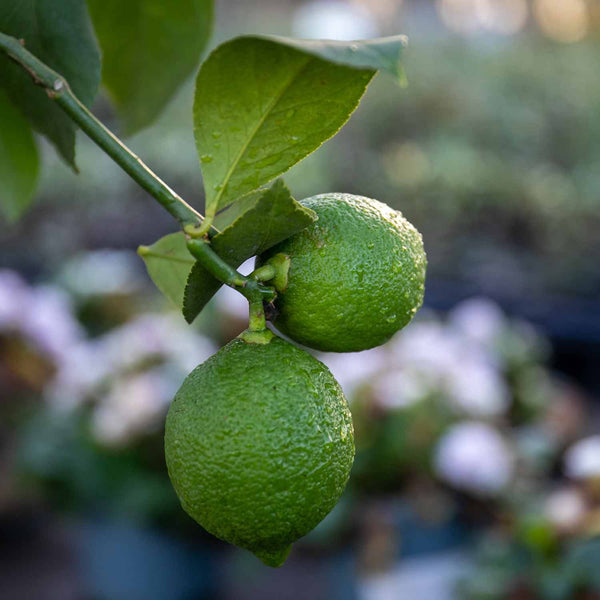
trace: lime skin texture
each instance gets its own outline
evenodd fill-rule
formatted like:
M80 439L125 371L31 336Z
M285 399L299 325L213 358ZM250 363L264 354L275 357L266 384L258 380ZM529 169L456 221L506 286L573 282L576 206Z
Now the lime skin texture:
M280 287L276 303L275 327L280 331L302 345L322 351L349 352L365 350L382 344L410 321L422 304L427 260L421 235L399 212L376 200L348 194L330 193L305 199L300 203L316 212L318 220L307 228L272 248L257 258L257 264L261 265L284 255L290 257L286 285Z
M210 533L226 541L251 551L269 566L281 566L287 557L292 543L312 530L336 504L348 480L354 457L354 438L352 421L347 402L339 385L325 365L304 351L278 337L265 344L252 344L236 338L198 367L185 379L168 412L165 435L165 451L169 476L185 511Z

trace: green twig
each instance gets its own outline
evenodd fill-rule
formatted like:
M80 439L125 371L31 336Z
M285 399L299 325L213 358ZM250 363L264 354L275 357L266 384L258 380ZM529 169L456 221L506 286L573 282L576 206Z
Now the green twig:
M190 238L187 242L188 249L193 257L199 262L213 275L222 282L238 291L248 299L250 306L249 330L254 332L265 331L266 323L263 302L272 302L276 296L274 289L265 286L251 276L247 277L235 270L213 251L208 240L204 239Z
M78 99L70 88L66 80L28 51L20 41L13 37L0 33L0 49L29 73L35 83L45 89L49 98L55 101L84 132L145 190L152 196L174 217L179 221L189 238L217 232L206 219L172 190L96 118ZM274 290L264 286L254 279L245 277L232 268L215 253L207 239L189 239L188 247L191 253L213 276L242 293L254 307L255 316L262 308L262 301L272 301L275 296ZM260 315L254 319L255 326L259 327ZM261 327L264 331L264 310Z
M77 98L64 78L46 65L26 49L20 41L13 37L0 33L0 49L21 66L30 74L34 82L45 89L49 97L57 103L81 129L145 190L151 195L174 217L183 225L199 225L203 220L203 216L189 205L155 174L130 150L99 121L92 114Z

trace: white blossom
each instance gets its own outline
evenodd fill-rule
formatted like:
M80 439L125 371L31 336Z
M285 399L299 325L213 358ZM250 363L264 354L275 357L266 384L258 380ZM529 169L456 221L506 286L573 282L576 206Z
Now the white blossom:
M549 521L555 526L561 529L569 529L577 526L585 514L586 508L584 500L579 492L574 489L562 489L553 492L549 495L544 504L544 514Z
M439 477L456 488L482 496L496 495L509 483L513 473L514 459L512 452L500 434L490 426L479 422L463 422L449 428L439 441L435 450L434 467Z
M51 358L58 365L67 359L70 349L84 338L84 332L74 315L72 304L67 294L57 288L46 286L40 286L31 289L28 302L25 307L27 314L22 318L21 329L25 336L40 350Z
M27 307L29 300L29 288L25 281L15 272L8 270L0 270L0 331L15 330L19 329L23 320L27 315Z
M449 314L449 325L472 340L489 348L495 344L506 327L506 321L503 313L496 303L488 299L479 297L466 300L457 305Z
M413 324L395 336L388 346L397 364L402 370L420 373L421 378L426 379L430 385L446 395L458 411L473 417L487 417L502 414L509 406L510 398L508 390L498 368L494 355L480 345L479 341L463 334L459 329L442 325L435 321L427 321Z
M398 364L404 366L411 365L426 373L430 373L433 378L442 378L449 373L460 367L469 348L465 341L452 331L435 321L428 321L424 322L415 322L395 336L387 346Z
M349 353L322 353L317 356L330 370L335 378L340 384L346 396L350 398L357 388L361 385L374 379L377 373L381 370L385 363L386 357L385 351L380 347L359 352Z
M103 388L115 381L128 376L128 372L148 368L154 361L166 365L175 374L174 378L180 383L187 374L217 351L215 344L206 337L196 332L174 314L146 314L94 340L83 341L70 347L67 357L61 363L55 376L46 389L46 399L57 407L70 408L102 393Z
M501 415L508 409L510 402L510 395L503 378L498 372L487 363L472 356L466 358L460 366L449 373L448 389L452 400L457 408L466 414L475 417L491 417Z
M118 445L127 441L131 436L157 426L164 416L165 412L177 389L178 383L159 369L137 375L117 381L95 410L92 416L92 430L97 439L102 442L113 445Z
M417 371L406 369L401 369L388 372L377 378L373 386L373 392L377 402L381 406L388 409L404 408L412 405L422 400L436 389L427 378Z
M177 315L169 314L149 314L143 315L108 333L99 340L109 361L113 366L114 370L122 370L131 368L154 357L162 357L175 362L181 366L183 370L189 371L205 360L217 350L214 343L204 336L195 332Z
M572 445L567 451L564 458L565 470L567 476L573 479L584 479L600 477L600 435L596 435L581 440Z
M72 305L68 296L58 288L47 286L30 287L17 273L8 270L0 271L0 331L9 332L22 336L39 352L58 365L67 357L70 347L80 341L84 336L83 330L75 318Z
M90 397L112 373L112 366L98 343L85 340L71 347L67 355L60 365L55 375L46 387L44 393L46 401L55 407L61 409L72 409Z

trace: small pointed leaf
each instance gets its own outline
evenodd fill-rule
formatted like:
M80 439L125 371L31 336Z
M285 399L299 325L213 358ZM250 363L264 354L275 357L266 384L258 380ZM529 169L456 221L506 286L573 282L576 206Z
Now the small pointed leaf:
M160 239L150 246L143 246L138 249L138 253L145 262L148 273L152 280L161 292L174 303L177 307L181 308L183 304L183 296L188 276L195 262L187 248L184 233L172 233Z

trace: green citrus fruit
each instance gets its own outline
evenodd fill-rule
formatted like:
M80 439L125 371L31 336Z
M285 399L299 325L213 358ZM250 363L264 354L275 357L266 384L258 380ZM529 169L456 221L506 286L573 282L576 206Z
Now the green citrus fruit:
M273 322L280 331L301 344L323 351L347 352L363 350L380 345L409 322L422 304L426 266L426 258L420 233L398 212L377 200L346 194L325 194L302 200L302 204L316 212L318 219L314 224L269 250L257 259L258 265L279 260L284 256L289 257L288 276L274 280L279 293L276 303L278 313Z
M353 426L347 402L340 387L326 366L304 351L277 337L265 344L250 344L240 339L232 341L196 369L187 377L172 403L166 421L165 444L166 460L171 480L185 511L213 535L251 551L269 566L280 566L285 560L293 542L313 529L335 505L347 482L354 457Z

